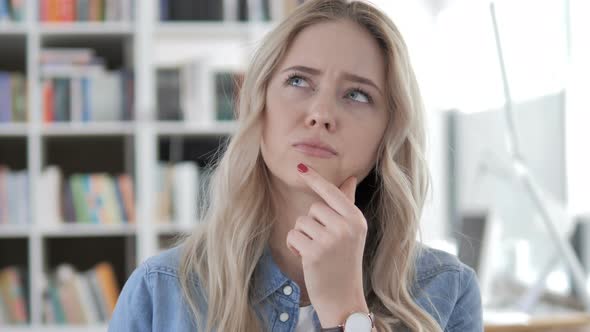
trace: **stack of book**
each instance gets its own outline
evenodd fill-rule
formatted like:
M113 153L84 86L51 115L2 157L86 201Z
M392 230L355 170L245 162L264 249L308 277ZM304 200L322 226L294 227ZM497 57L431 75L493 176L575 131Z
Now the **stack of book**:
M22 122L27 121L27 82L24 75L20 73L13 73L0 71L0 123L15 122Z
M0 165L0 225L5 224L28 224L30 216L29 213L29 177L26 170L16 171L12 171L6 166Z
M44 122L68 121L77 122L106 121L125 121L133 119L134 85L133 73L128 70L106 71L103 59L96 56L92 49L71 49L56 48L42 50L40 55L43 99L43 116Z
M187 20L223 20L223 1L201 0L160 0L160 14L161 20L178 20L182 21Z
M13 21L14 22L20 22L24 20L24 9L26 1L24 0L0 0L0 23L5 22Z
M20 325L28 323L28 308L27 301L26 282L24 278L24 274L21 268L14 266L11 266L0 269L0 326L5 325Z
M112 315L120 290L112 264L105 262L101 262L88 271L78 272L69 264L62 264L57 267L52 277L46 281L43 294L43 315L45 323L54 324L94 324L108 321Z
M305 0L218 0L160 0L160 19L163 21L191 21L195 20L208 21L264 21L279 20Z
M50 22L96 21L131 21L133 18L133 0L40 0L40 17L41 21Z
M63 182L60 169L55 166L49 166L44 170L41 181L42 194L44 198L41 209L45 224L52 224L65 222L69 223L92 224L116 224L135 223L135 203L133 181L129 175L125 174L113 176L104 173L82 174L73 174Z
M187 161L174 164L164 163L159 164L157 170L157 210L158 222L164 224L173 223L190 227L199 221L202 215L203 206L204 202L202 198L206 197L205 193L207 186L209 173L201 171L196 163Z
M226 70L211 73L211 70L206 63L198 61L188 62L175 67L159 68L156 75L158 120L179 120L197 123L210 123L214 121L235 119L235 105L244 74L240 71L230 71Z

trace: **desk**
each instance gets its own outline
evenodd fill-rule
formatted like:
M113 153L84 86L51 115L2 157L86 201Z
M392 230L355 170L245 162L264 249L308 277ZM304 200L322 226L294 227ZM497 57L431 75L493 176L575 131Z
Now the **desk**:
M525 323L503 323L499 322L489 323L485 323L485 332L538 332L590 332L590 313L569 313L565 314L560 314L537 316L533 316L530 320Z

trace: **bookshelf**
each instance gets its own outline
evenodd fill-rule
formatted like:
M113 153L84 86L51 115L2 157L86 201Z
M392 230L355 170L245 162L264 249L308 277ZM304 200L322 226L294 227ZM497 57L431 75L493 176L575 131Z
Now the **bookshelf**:
M168 216L160 216L157 212L160 197L158 173L161 165L182 165L183 174L194 175L189 163L205 168L210 164L212 152L236 130L236 122L216 119L216 110L221 107L215 96L219 94L214 76L218 73L238 73L244 70L249 56L259 40L297 0L272 1L271 15L274 19L267 21L243 21L224 10L222 21L160 21L160 1L129 0L131 11L116 19L96 20L65 22L43 12L52 0L24 0L20 20L0 20L0 72L20 73L26 80L26 122L0 122L0 164L28 179L21 187L28 205L20 223L0 222L0 270L17 265L21 270L27 320L24 324L15 324L0 320L0 331L106 331L107 323L103 321L80 324L49 323L45 320L47 283L61 263L70 264L76 271L87 272L102 261L110 263L120 288L139 263L172 244L177 236L190 232L195 222L174 220L180 215L187 216L177 211ZM54 79L55 74L48 74L40 58L46 49L92 49L108 71L124 70L133 72L133 88L121 98L132 98L131 119L99 121L47 121L46 80ZM65 201L62 191L50 191L47 173L48 166L58 166L64 187L74 175L105 174L113 178L126 173L132 181L134 219L127 218L129 211L120 204L125 213L118 222L111 223L81 220L62 221L64 206L52 207L57 197ZM157 71L161 68L169 68L200 73L191 89L199 98L182 101L183 111L179 120L159 120ZM235 0L224 0L223 5L231 9ZM70 79L87 76L83 74L69 74ZM51 209L60 210L58 218L51 214ZM197 181L204 181L199 172ZM203 112L206 117L194 116ZM81 15L74 11L68 15Z

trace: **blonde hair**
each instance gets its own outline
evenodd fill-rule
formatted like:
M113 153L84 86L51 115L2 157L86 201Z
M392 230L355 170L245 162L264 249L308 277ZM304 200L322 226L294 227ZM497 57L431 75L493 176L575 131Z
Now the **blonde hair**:
M276 214L271 202L268 170L261 156L260 147L267 86L279 62L285 54L290 43L301 30L316 23L345 19L358 23L369 31L385 54L387 105L391 115L383 140L379 146L377 162L373 170L359 185L356 193L362 197L356 203L364 213L369 225L363 263L364 285L368 303L376 318L378 331L391 331L402 324L414 331L441 331L436 321L416 304L410 291L415 279L415 261L418 249L416 237L423 204L428 190L429 175L424 156L424 140L423 105L404 41L396 27L388 17L369 4L361 1L329 0L311 0L301 5L265 37L252 59L246 72L237 105L238 129L228 143L222 156L216 160L210 183L204 222L184 241L185 249L181 260L180 281L185 299L200 328L224 331L261 331L265 325L258 317L252 303L252 282L255 268L268 242ZM195 280L200 283L202 294L195 294ZM206 307L202 307L196 296L203 296L206 300Z

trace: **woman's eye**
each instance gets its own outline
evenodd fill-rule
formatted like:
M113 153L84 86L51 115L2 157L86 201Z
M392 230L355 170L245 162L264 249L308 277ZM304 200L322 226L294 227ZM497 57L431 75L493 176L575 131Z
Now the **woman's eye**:
M371 99L369 95L359 90L352 90L354 91L349 92L348 96L352 98L354 100L363 103L370 103L371 101Z
M292 76L288 78L287 83L290 85L300 87L307 87L309 86L306 81L302 77L298 76Z

